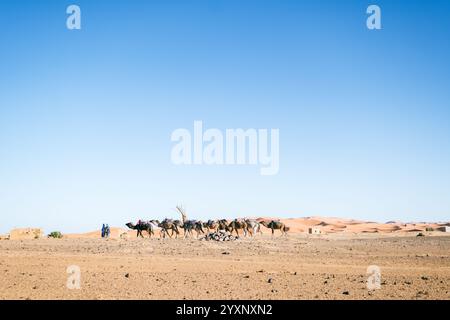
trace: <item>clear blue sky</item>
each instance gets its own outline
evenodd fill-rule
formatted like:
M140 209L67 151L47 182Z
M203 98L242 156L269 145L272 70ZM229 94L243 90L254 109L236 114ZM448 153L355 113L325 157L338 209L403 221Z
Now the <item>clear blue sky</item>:
M97 228L104 222L117 226L142 218L178 217L173 209L177 203L184 203L190 218L200 219L242 216L336 216L374 220L433 221L450 219L450 1L306 1L292 0L127 1L123 0L11 1L0 3L0 233L14 227L39 226L48 231L78 232ZM280 173L274 176L261 176L255 166L175 166L170 162L171 132L178 128L192 128L194 120L201 120L207 128L280 128ZM382 9L382 30L371 31L366 28L366 7L377 3ZM78 3L82 12L82 30L66 30L66 6Z

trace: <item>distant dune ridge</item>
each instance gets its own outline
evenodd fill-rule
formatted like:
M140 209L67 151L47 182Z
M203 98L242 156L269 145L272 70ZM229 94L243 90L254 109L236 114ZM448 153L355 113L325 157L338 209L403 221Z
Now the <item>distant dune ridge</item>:
M391 221L385 223L381 223L338 218L316 217L308 217L304 218L279 219L291 228L290 232L307 232L308 228L313 226L318 227L322 230L323 233L336 233L340 232L349 233L375 233L410 232L431 230L431 229L435 230L440 227L447 225L449 223L407 223Z
M401 233L433 231L445 231L445 226L450 226L449 222L444 223L424 222L416 223L410 222L406 223L399 221L389 221L384 223L329 217L323 217L311 216L313 217L293 218L284 218L265 217L255 218L258 220L278 220L283 222L290 228L289 233L307 233L310 227L319 228L323 234L338 233L352 233L356 234L373 233L387 234L388 233ZM9 235L0 236L0 239L32 239L44 237L43 229L33 228L23 228L21 229L12 229ZM115 239L127 237L135 237L137 233L133 230L129 230L124 227L111 227L111 238ZM64 235L65 238L101 238L100 230L85 233L69 234ZM270 231L264 227L260 227L265 234Z
M125 228L111 227L110 230L110 238L122 238L132 234L135 236L136 234L137 233L133 230L126 230ZM86 233L74 234L65 234L64 237L69 238L101 238L101 232L99 229L98 231L94 231Z

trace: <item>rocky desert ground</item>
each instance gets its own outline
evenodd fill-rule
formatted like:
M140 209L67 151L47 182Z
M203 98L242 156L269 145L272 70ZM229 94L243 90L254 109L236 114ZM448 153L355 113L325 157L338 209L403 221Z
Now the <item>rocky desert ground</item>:
M264 234L228 242L202 241L191 239L138 239L131 230L121 237L115 228L111 239L101 239L97 232L78 235L68 235L62 239L21 239L0 241L0 299L446 299L450 299L450 233L425 230L425 224L410 225L392 222L382 225L364 222L340 221L308 218L303 220L284 220L292 227L288 236L280 237L278 232L273 239L266 228ZM378 266L381 272L381 285L379 289L368 290L367 282L371 274L366 272L369 266ZM80 271L80 289L68 288L67 282L72 275L67 273L69 266L78 266ZM321 226L324 235L308 235L304 229L309 225ZM420 231L424 236L417 236Z

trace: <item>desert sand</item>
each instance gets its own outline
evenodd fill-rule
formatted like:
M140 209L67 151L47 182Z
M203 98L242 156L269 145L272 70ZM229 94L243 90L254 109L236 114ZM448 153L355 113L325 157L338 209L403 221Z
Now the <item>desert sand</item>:
M278 230L272 239L269 229L262 228L264 234L228 242L202 241L194 239L182 239L136 238L135 232L120 228L112 228L111 239L101 239L98 231L82 234L65 235L63 239L17 239L17 233L14 239L0 241L0 299L446 299L450 299L450 233L428 230L449 224L388 222L384 224L334 218L309 217L283 220L290 228L288 236L280 237ZM381 289L371 290L367 289L367 268L372 265L379 266L381 273ZM80 289L69 289L66 284L69 276L67 268L73 265L80 267ZM305 232L312 226L316 226L323 232L319 235L310 235Z

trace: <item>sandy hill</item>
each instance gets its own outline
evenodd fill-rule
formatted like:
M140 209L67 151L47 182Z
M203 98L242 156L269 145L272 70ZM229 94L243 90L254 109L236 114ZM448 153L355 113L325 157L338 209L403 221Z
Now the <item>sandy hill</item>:
M308 218L279 219L290 227L293 232L306 232L309 227L314 226L318 227L325 233L347 232L354 233L380 233L403 232L409 232L426 231L428 227L434 229L447 224L445 223L405 223L399 222L379 223L375 222L336 218L320 217L306 217Z
M352 233L356 234L373 233L381 233L379 234L392 233L423 232L430 229L436 229L443 226L450 226L450 222L442 223L428 223L424 222L416 223L411 222L407 223L396 221L390 221L383 223L331 217L322 217L312 216L314 217L294 218L289 218L261 217L256 220L280 220L290 228L289 233L306 233L310 227L317 227L324 233ZM44 235L41 229L25 228L23 229L13 229L9 235L2 236L0 239L31 239L43 237ZM136 237L136 231L123 228L111 227L111 239L117 239L127 237ZM101 237L100 230L85 233L71 234L64 234L64 237L71 239L77 238L92 239ZM268 232L266 228L262 227L263 232ZM157 231L156 236L160 236Z
M38 239L44 237L44 233L42 229L38 228L18 228L11 230L8 236L7 237L12 240L16 240L21 239L19 240L26 239Z

